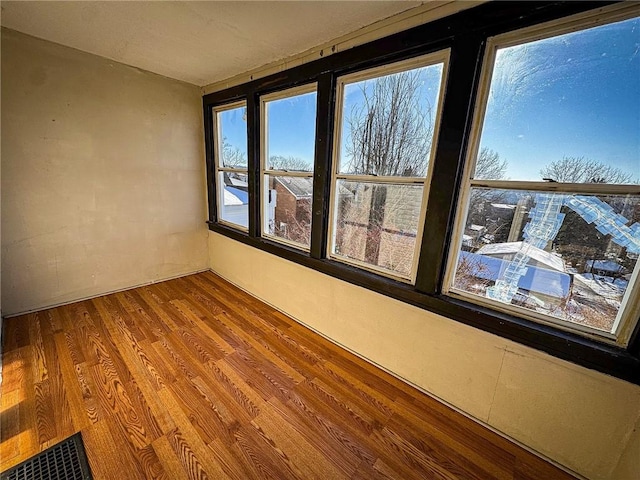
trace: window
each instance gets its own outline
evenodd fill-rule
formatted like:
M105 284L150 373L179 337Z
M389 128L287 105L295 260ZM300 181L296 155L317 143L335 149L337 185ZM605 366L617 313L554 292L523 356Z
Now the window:
M213 121L215 153L215 167L217 191L218 220L222 223L244 230L248 230L248 206L249 202L248 181L247 132L246 119L246 102L240 102L219 107L214 109Z
M449 293L559 327L625 345L638 318L640 234L640 78L640 18L619 12L606 19L610 23L594 26L594 16L491 37L487 49L464 190L454 253L450 260L448 284Z
M262 219L262 236L267 237L298 248L308 250L310 246L313 190L313 172L315 148L316 106L317 97L314 84L267 95L261 96L262 142L262 162L263 194L261 211Z
M332 196L331 238L329 246L329 257L409 282L414 282L428 187L429 167L433 155L448 56L448 50L411 60L341 77L337 83L336 126Z
M640 385L640 53L640 7L639 3L541 2L489 2L370 43L355 47L203 96L207 148L210 230L282 258L395 299Z

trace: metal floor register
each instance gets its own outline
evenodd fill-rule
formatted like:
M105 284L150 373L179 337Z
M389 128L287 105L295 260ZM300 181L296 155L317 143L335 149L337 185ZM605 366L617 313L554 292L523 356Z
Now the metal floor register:
M80 432L38 454L16 466L0 474L0 480L92 480L92 479Z

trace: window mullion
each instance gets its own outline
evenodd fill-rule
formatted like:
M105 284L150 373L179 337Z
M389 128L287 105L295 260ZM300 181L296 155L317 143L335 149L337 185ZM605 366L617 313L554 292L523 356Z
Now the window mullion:
M275 176L280 177L287 177L308 178L313 178L313 172L290 171L282 170L270 170L266 169L262 171L263 175Z
M466 135L471 107L474 102L481 57L484 49L484 43L480 37L470 36L455 41L452 47L449 69L441 118L440 128L431 178L425 223L420 252L415 286L417 290L427 293L435 294L439 292L444 271L446 267L446 257L452 228L460 176L463 168L465 153Z
M247 121L248 175L249 211L248 232L251 237L260 237L260 199L261 192L260 169L260 141L259 143L260 121L259 103L254 95L250 95L247 99Z
M424 185L426 180L425 177L413 177L391 176L360 175L349 174L336 174L336 180L343 180L355 182L393 184Z
M208 189L208 222L218 222L217 205L217 193L216 174L215 161L213 151L215 143L213 131L214 126L213 117L213 109L205 100L203 110L205 129L206 172Z
M481 180L471 179L469 182L470 187L532 191L537 191L559 193L582 194L608 194L606 195L619 194L636 195L640 194L640 185L636 184L619 184L597 183L572 183L550 182L521 181L503 180Z
M218 170L217 168L218 173L222 172L237 173L241 173L245 174L249 171L248 170L247 168L224 167L218 167Z
M328 231L332 157L332 149L335 109L335 77L330 73L325 73L318 78L317 93L317 105L316 136L313 183L312 220L310 255L314 258L320 259L326 256Z

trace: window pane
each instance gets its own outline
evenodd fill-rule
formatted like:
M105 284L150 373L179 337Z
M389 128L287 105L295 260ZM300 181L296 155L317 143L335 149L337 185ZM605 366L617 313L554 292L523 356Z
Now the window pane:
M339 153L339 172L347 174L390 176L426 176L431 151L443 64L433 65L344 85L343 108L341 116L341 143Z
M332 247L333 254L352 259L387 270L403 277L410 277L412 270L424 186L353 182L338 179L336 191L336 217L334 221L334 239Z
M540 181L547 178L559 182L638 183L640 164L640 58L638 51L640 40L640 18L628 20L497 50L480 144L480 156L474 178L480 179Z
M313 172L315 145L316 109L316 91L301 95L265 102L266 128L266 150L265 161L267 169Z
M247 168L247 136L246 113L246 106L235 108L217 112L217 121L219 128L218 139L217 137L220 158L219 165L223 167L238 168Z
M313 186L312 178L265 175L265 220L264 231L270 235L300 244L308 248L310 244L311 226L311 217Z
M456 289L552 316L559 319L611 332L640 252L640 196L623 195L615 196L576 195L526 191L473 188L453 285Z
M218 177L218 199L220 219L243 227L248 229L248 174L231 172L219 172Z

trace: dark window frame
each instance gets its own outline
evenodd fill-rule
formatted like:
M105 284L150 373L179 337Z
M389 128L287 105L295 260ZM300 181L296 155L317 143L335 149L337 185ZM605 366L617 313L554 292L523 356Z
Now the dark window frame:
M545 352L557 357L640 385L640 322L636 327L626 349L606 344L583 336L441 294L453 227L486 41L488 37L606 6L609 2L496 2L482 5L461 12L291 69L208 95L203 97L209 207L209 229L243 243L340 279ZM332 161L336 82L339 76L445 49L452 49L429 195L423 236L415 286L326 258ZM311 244L309 253L260 236L260 188L259 101L260 95L301 85L317 81L317 112ZM216 223L216 180L213 175L213 150L212 113L213 107L239 100L247 100L249 184L249 232L244 232Z
M243 101L239 102L233 102L221 105L218 105L212 109L211 118L211 133L213 140L220 135L218 131L220 127L216 119L216 114L226 110L241 108L242 103L245 104L244 108L246 109L246 102ZM216 154L217 149L216 148L215 141L211 142L214 162L212 164L212 174L215 184L220 173L233 169L245 171L248 179L249 173L249 166L239 168L227 167L221 164L220 158L215 157L220 155L220 151ZM222 209L221 207L218 211L219 204L218 197L213 200L213 205L216 210L216 216L220 216ZM227 220L219 219L232 228L238 227L240 229L241 225L232 222ZM217 183L216 186L216 193L220 193L217 190ZM232 106L235 104L239 104L241 105Z
M444 47L432 50L428 53L413 56L399 60L387 61L375 66L336 75L335 95L339 95L340 88L339 83L342 78L355 74L374 74L367 80L388 74L396 68L406 71L407 66L402 67L403 63L412 61L425 62L422 66L412 66L408 70L441 63L443 67L443 73L439 85L441 89L438 94L434 120L438 124L434 127L433 144L430 150L431 155L435 154L439 132L439 127L443 109L445 93L445 87L448 77L450 54L449 48ZM416 243L413 248L417 258L412 259L412 270L410 275L405 275L374 265L367 265L359 266L357 261L353 261L346 256L330 251L332 229L330 224L326 237L328 245L325 251L327 257L334 261L353 265L357 268L361 268L370 271L375 274L384 276L404 283L408 283L415 286L418 275L418 263L422 242ZM418 221L418 228L422 228L422 232L418 233L417 240L421 240L424 230L428 198L422 197L420 208L420 217ZM428 191L432 180L431 169L429 167L423 177L411 177L415 179L423 178L422 187ZM329 182L333 183L335 173L337 186L337 178L345 173L337 172L336 165L332 163L329 173ZM343 119L344 110L339 111L334 107L333 111L334 121ZM335 161L339 147L332 149L331 161ZM383 183L393 184L392 176L379 181ZM374 175L359 175L363 177L369 177L367 181L371 181L378 178ZM432 56L442 58L438 61L424 58ZM329 223L332 219L332 212L329 212ZM341 129L335 128L333 135ZM376 73L376 69L382 69ZM337 225L332 226L336 229ZM348 176L353 174L346 174Z
M298 95L303 95L310 92L291 94L291 90L298 88L311 88L316 95L316 109L318 104L318 86L317 82L307 82L283 89L278 89L270 93L262 92L258 95L257 100L259 108L261 104L261 97L272 94L290 94L276 99L279 100L289 98L293 98ZM285 245L292 248L306 252L310 251L312 242L310 239L310 244L308 248L304 245L284 239L277 238L275 235L266 235L261 231L257 232L264 238L267 238L275 243ZM264 186L263 169L265 173L269 171L273 173L279 172L275 170L266 169L266 160L263 165L263 159L259 156L258 161L261 172L260 179L260 187ZM264 224L263 213L263 203L265 196L260 197L259 205L261 226ZM258 140L261 148L263 139L261 135L265 135L269 132L260 130ZM315 161L312 170L314 171L305 173L310 173L309 177L314 181ZM288 172L282 172L279 176L284 177L291 176ZM259 110L260 120L264 114ZM317 152L314 151L314 159L318 157ZM316 125L318 114L316 110ZM263 153L259 150L258 155ZM262 125L260 125L259 129L262 129ZM312 192L312 202L314 201Z

